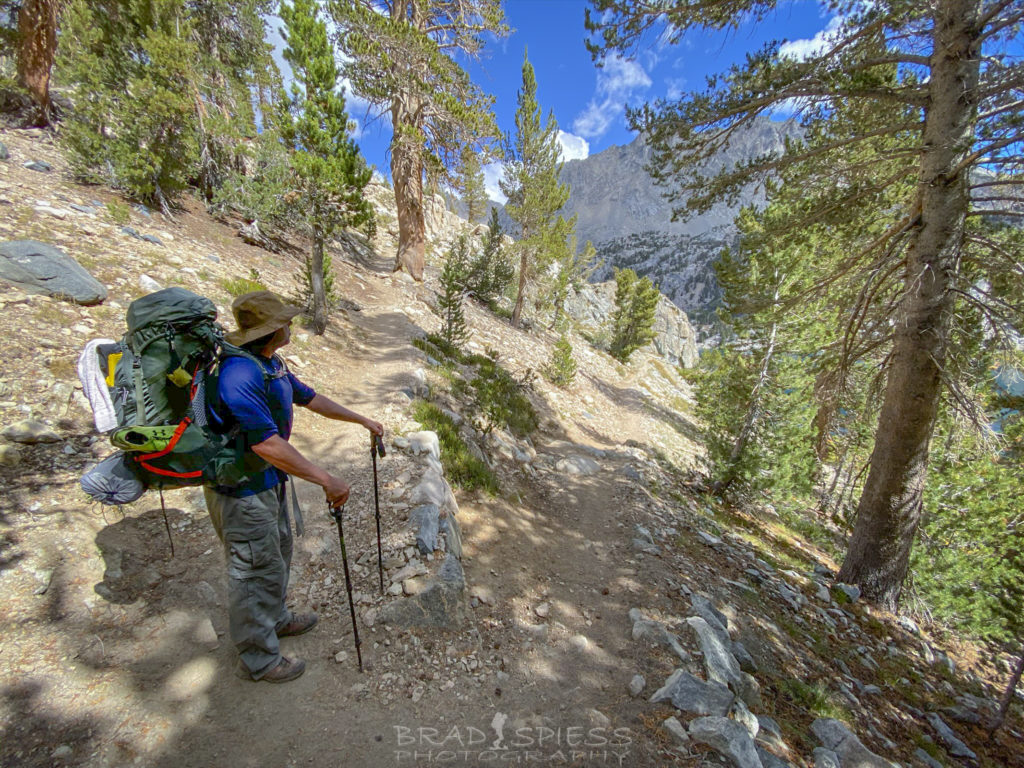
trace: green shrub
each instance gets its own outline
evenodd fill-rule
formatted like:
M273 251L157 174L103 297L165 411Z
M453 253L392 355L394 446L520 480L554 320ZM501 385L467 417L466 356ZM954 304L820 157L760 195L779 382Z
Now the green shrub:
M131 219L130 214L131 209L127 204L117 201L107 202L106 206L109 216L114 223L123 226L129 224Z
M498 365L497 353L490 351L489 356L475 355L470 359L477 369L477 376L469 382L474 398L473 407L479 422L478 426L486 434L496 427L506 428L516 436L525 436L537 429L538 417L525 393L535 375L530 369L518 380Z
M445 472L452 485L467 490L482 489L491 494L497 493L499 486L496 476L485 463L471 453L459 434L455 423L434 404L418 399L413 405L413 416L425 429L434 431L438 435Z
M572 354L572 347L566 334L562 333L554 348L550 361L544 370L544 374L547 379L557 386L564 387L571 383L574 379L577 371L577 366Z
M241 277L227 280L222 283L222 287L231 295L236 297L248 293L258 291L267 290L266 285L261 281L261 277L259 271L253 268L247 278Z

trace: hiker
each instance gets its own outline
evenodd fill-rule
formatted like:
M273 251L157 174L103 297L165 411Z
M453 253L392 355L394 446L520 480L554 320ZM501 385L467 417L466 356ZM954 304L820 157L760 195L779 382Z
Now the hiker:
M250 351L256 357L231 356L223 360L217 390L222 406L209 416L225 431L239 425L245 468L241 481L234 486L206 485L204 489L207 506L215 529L224 546L229 576L229 622L231 638L239 653L238 674L246 678L279 683L292 680L304 673L305 661L280 654L279 638L309 632L319 621L315 612L293 613L286 605L292 542L285 485L290 475L321 485L332 508L346 503L350 485L305 458L288 442L292 425L292 405L298 404L328 418L360 424L376 435L383 435L383 426L320 395L293 375L274 353L289 343L291 320L301 311L268 290L240 295L231 306L239 330L225 335L226 342Z

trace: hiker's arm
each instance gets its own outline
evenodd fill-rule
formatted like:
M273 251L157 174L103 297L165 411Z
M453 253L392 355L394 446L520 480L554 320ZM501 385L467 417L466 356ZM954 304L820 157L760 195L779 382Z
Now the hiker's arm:
M334 507L346 502L349 494L348 484L309 461L301 453L278 434L275 434L263 441L252 446L253 452L275 467L293 476L299 477L324 488L328 500Z
M383 426L378 422L372 420L344 407L323 395L317 394L305 407L320 415L333 419L362 425L374 434L383 435Z

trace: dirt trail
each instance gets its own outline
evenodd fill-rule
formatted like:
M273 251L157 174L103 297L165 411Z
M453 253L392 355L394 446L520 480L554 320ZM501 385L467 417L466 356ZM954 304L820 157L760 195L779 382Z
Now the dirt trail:
M233 676L234 652L227 639L224 564L198 491L167 494L176 555L169 556L158 499L149 495L127 514L86 508L75 490L73 474L46 482L46 471L15 481L18 503L4 521L18 531L13 548L25 562L3 561L5 585L13 596L4 613L0 679L0 765L318 766L477 765L501 761L572 765L656 765L659 747L638 717L648 707L625 689L634 672L652 671L649 684L658 684L672 663L631 642L628 609L666 600L654 590L668 578L665 562L634 556L633 523L642 521L643 491L621 471L631 462L627 453L609 452L594 476L505 471L501 497L459 494L466 580L473 593L490 597L475 604L462 630L401 632L360 621L367 672L356 670L337 537L318 488L299 483L309 533L297 542L290 603L318 608L322 623L313 633L284 641L285 651L308 660L305 677L286 685L253 684ZM326 395L384 422L390 434L415 428L404 389L424 358L409 342L436 321L426 304L430 290L393 277L384 258L347 264L344 293L351 306L322 339L306 335L285 350L295 372ZM346 509L346 539L354 566L357 597L377 594L370 460L365 430L298 411L293 440L300 450L350 479L354 494ZM564 457L649 437L651 420L639 410L640 393L625 389L637 409L617 412L615 391L604 392L591 383L583 351L583 382L571 402L546 402L545 427L533 440L537 451ZM539 364L536 338L511 329L489 314L473 309L479 344L508 348L511 367ZM390 490L410 459L395 451L380 462L385 558L405 546L406 512L392 510ZM23 515L33 494L48 504Z
M371 766L444 763L474 765L511 757L488 749L498 736L495 726L505 717L505 749L522 753L522 759L580 765L645 764L635 713L626 689L633 661L627 614L641 585L635 569L614 554L630 544L631 527L620 527L629 481L617 471L625 461L605 458L599 475L575 478L549 474L517 487L520 504L484 497L462 500L460 518L465 538L466 583L489 590L494 605L478 605L462 632L419 631L399 634L383 627L362 628L364 655L372 669L360 676L355 664L334 529L327 523L316 488L304 493L314 541L320 542L319 562L337 574L320 629L286 644L287 650L311 661L304 678L284 687L255 686L224 674L233 653L226 645L216 652L220 672L208 692L209 702L203 717L179 735L161 765L326 765ZM335 395L343 402L367 413L378 414L387 406L381 399L420 362L408 340L416 327L391 311L391 278L383 278L354 297L363 309L351 317L361 346ZM298 445L312 455L337 456L336 466L348 468L357 496L348 507L347 541L353 552L373 551L368 462L362 430L313 418L297 422ZM453 664L471 654L479 660L499 660L481 677L448 672ZM374 683L385 673L405 678L393 697L375 696ZM565 440L537 441L537 450L558 455L581 451ZM376 574L372 559L356 585L356 591L376 591ZM385 505L385 529L401 528L403 521L390 515ZM344 664L332 660L338 650L349 653ZM546 603L551 610L543 619L535 611ZM424 651L416 652L409 642L414 635ZM441 680L428 679L439 668ZM302 573L295 581L302 593Z

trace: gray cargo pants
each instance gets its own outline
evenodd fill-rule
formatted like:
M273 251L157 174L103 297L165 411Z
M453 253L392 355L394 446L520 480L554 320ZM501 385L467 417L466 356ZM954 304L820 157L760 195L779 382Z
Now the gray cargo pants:
M258 679L278 663L281 655L276 631L290 621L292 616L286 605L286 598L292 550L292 538L284 482L274 487L254 495L237 498L223 495L209 488L204 488L206 503L214 527L223 545L227 563L229 586L229 621L230 635L243 664L253 678Z

